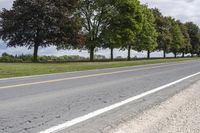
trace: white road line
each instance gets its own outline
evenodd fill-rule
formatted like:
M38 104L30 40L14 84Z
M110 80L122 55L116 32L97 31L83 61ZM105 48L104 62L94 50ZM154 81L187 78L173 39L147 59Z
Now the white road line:
M183 81L198 75L200 75L200 72L196 73L191 75L178 80L162 86L151 90L138 95L130 98L126 100L120 102L109 106L95 111L80 117L74 119L70 121L68 121L64 123L50 128L43 131L37 133L56 133L63 130L68 128L85 121L95 117L112 110L120 107L134 101L142 98L149 95L153 94L157 92L165 89L169 87L179 83Z
M131 72L141 70L147 70L152 69L165 67L177 65L175 64L169 64L167 65L162 65L150 67L144 68L133 69L125 70L120 71L110 72L95 74L85 75L83 76L71 77L58 79L50 80L35 82L26 83L22 84L11 85L7 86L2 86L1 85L0 90L5 89L18 87L31 86L31 85L44 84L58 82L70 80L80 79L85 78L89 78L93 77L102 76L116 74Z

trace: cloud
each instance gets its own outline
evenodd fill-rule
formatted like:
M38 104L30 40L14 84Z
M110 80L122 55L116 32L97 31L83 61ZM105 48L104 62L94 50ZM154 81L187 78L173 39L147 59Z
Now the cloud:
M179 19L184 22L191 21L192 21L200 26L200 7L199 9L200 1L198 0L141 0L142 3L150 5L148 6L154 8L156 8L155 7L160 9L161 12L166 16L171 16L177 19Z
M8 9L11 8L13 1L14 0L0 0L0 11L3 7L4 8Z

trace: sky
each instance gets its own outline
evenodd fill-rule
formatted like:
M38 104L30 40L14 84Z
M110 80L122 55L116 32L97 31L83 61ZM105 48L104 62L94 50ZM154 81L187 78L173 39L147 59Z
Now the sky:
M200 26L200 10L199 6L200 4L200 0L141 0L141 3L146 4L150 7L152 8L156 7L157 8L166 16L171 16L182 21L183 22L192 21ZM74 50L76 51L69 50L65 50L57 51L55 47L50 47L48 48L40 49L39 52L40 55L53 55L57 56L66 55L74 55L89 56L88 52L86 51L82 51ZM32 52L32 50L28 50L25 48L6 48L3 42L0 39L0 56L3 52L7 52L11 54L31 54ZM13 0L0 0L0 11L2 8L6 8L9 9L12 5ZM104 55L107 57L109 56L109 50L100 50L95 54L99 54ZM132 56L144 57L147 54L144 52L140 53L134 52L132 52ZM118 55L124 57L126 56L126 51L123 52L118 50L115 50L115 54L116 56ZM158 57L162 55L162 53L158 52L154 52L152 55L156 57Z

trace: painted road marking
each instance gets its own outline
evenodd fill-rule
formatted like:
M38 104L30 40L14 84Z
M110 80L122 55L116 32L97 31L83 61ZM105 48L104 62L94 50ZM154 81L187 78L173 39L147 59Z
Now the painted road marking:
M117 103L101 109L95 111L80 117L74 119L70 121L68 121L64 123L50 128L43 131L37 133L56 133L63 130L68 128L85 121L95 117L112 110L120 107L134 101L142 98L155 93L159 91L163 90L169 87L179 83L183 81L198 75L200 75L200 72L193 74L189 76L183 78L170 83L157 88L151 90L138 95L130 98L128 99Z

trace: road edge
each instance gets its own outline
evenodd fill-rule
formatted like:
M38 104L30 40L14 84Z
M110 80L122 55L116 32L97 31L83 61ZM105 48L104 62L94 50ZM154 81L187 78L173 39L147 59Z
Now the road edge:
M198 97L200 93L199 91L198 91L199 93L197 93L197 90L199 90L200 90L199 85L200 87L200 80L199 80L185 89L186 90L183 90L172 97L161 103L143 112L138 116L133 119L119 125L115 128L107 132L112 133L140 133L147 132L145 133L161 132L163 128L167 129L168 132L168 127L164 127L168 125L169 125L169 121L175 121L173 120L177 118L173 118L173 116L177 116L176 113L182 107L190 101L191 101L196 97Z

